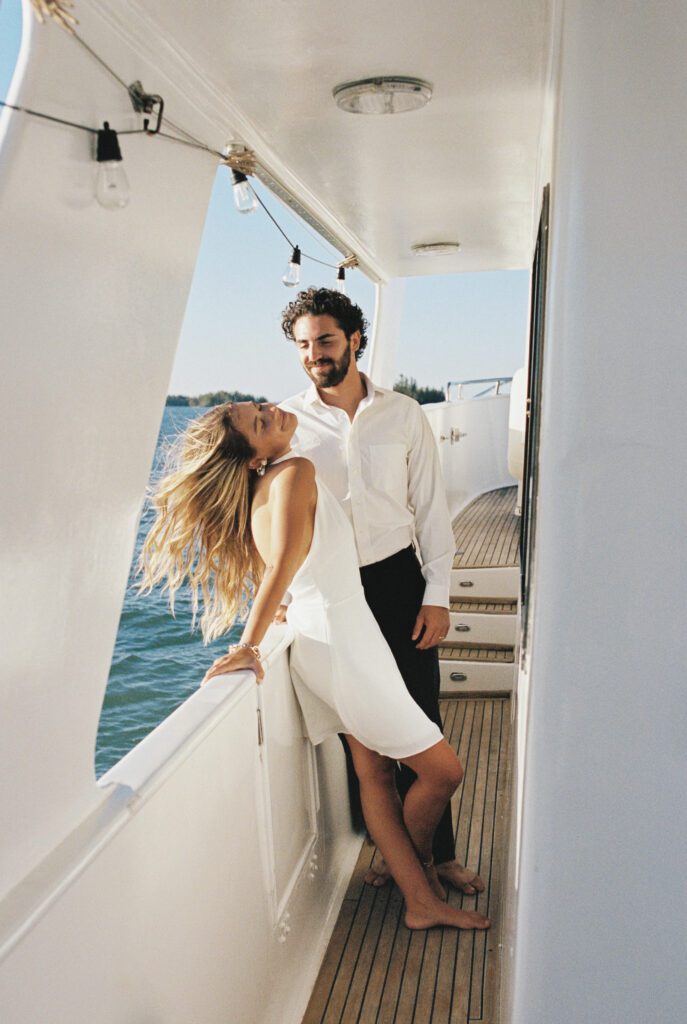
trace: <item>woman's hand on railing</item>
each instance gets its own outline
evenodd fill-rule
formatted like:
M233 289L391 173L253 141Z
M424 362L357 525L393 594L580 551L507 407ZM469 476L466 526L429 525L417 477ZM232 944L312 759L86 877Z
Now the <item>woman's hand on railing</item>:
M206 673L202 681L201 686L213 677L231 672L249 669L255 672L257 681L261 682L264 677L264 669L259 659L250 647L240 647L217 659Z

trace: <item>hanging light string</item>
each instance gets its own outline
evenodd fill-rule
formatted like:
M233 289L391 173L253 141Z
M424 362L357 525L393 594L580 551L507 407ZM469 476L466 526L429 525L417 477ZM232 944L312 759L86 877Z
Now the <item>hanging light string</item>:
M137 105L133 86L129 86L117 73L77 32L78 19L70 12L74 5L73 0L30 0L38 21L44 23L47 17L53 19L126 91L137 110L141 109ZM156 135L167 140L199 150L219 158L228 167L233 168L232 155L217 150L198 139L184 128L176 124L163 114L161 97L144 95L145 99L159 102L158 122L156 129L149 129L149 119L144 118L144 128L117 131L116 135L146 134L150 136ZM358 265L357 257L350 255L335 264L310 255L293 243L252 184L247 183L257 202L294 252L314 263L339 271L338 282L343 281L344 268L352 268ZM100 130L0 100L1 106L39 118L97 135ZM162 130L162 124L170 127L176 135ZM253 172L255 160L251 153Z

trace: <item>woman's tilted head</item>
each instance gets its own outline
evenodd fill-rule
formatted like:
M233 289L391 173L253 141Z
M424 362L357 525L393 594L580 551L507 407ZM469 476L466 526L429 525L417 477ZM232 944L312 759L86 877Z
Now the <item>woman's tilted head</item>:
M297 422L293 414L285 413L270 404L248 402L219 405L191 422L170 449L164 475L154 486L150 499L157 515L144 544L139 561L140 589L145 592L159 584L168 590L173 611L175 594L188 577L195 617L202 594L203 611L200 621L206 643L225 632L237 618L247 614L251 594L264 569L253 543L250 524L251 498L258 468L287 451Z

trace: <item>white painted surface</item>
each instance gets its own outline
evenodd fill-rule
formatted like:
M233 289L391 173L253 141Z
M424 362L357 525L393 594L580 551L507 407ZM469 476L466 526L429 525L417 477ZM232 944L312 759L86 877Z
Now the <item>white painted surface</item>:
M512 1019L517 1024L572 1024L586 1019L631 1024L652 1020L683 1020L687 1015L687 976L684 969L684 923L687 918L685 787L687 783L684 635L686 540L684 510L687 499L684 385L687 373L685 276L687 220L683 185L687 138L683 130L686 89L687 8L682 2L592 4L569 0L564 7L551 233L551 269L546 347L535 585L537 614L531 644L529 712ZM638 416L638 396L646 396L645 412Z
M440 688L442 694L449 695L480 693L510 693L513 688L515 672L513 663L490 663L442 661L440 663Z
M3 695L0 746L12 772L3 772L0 793L0 829L14 838L0 850L0 893L10 887L103 801L94 777L93 750L143 494L150 466L216 163L184 147L133 135L121 139L132 190L131 206L115 213L98 207L93 194L95 172L91 136L12 113L0 164L0 210L6 239L2 258L4 368L1 386L4 420L2 451L3 596L1 610ZM31 60L16 98L19 103L88 124L138 125L127 95L54 23L33 32ZM130 81L142 75L147 87L159 88L193 131L208 127L170 83L147 67L104 26L87 3L79 4L81 31Z
M485 491L514 485L508 470L508 429L509 397L505 395L476 399L464 399L454 402L445 402L422 406L438 442L440 459L451 512L453 518L471 501ZM451 441L452 429L460 435L456 441Z
M361 843L350 830L343 753L336 738L319 748L310 774L310 746L305 747L284 651L290 635L284 631L259 689L251 672L222 677L202 688L103 778L101 788L110 813L68 839L4 902L0 938L0 1017L13 1024L97 1022L150 1019L176 1024L252 1021L256 1024L298 1024ZM264 707L265 745L257 743L257 710L260 699ZM299 852L307 847L311 855L303 862Z
M515 480L522 481L524 470L526 415L527 385L527 376L525 368L521 368L515 372L511 383L508 431L508 471Z
M376 289L376 300L374 321L368 334L370 351L369 376L378 386L392 389L396 379L396 358L402 318L405 289L405 282L400 279L394 279L384 284L377 284Z
M335 227L345 225L347 238L381 279L410 275L521 267L529 264L532 205L542 111L549 0L492 0L488 5L459 0L435 0L430 11L410 0L351 0L345 5L319 3L315 12L311 0L267 0L259 5L243 0L207 0L199 17L196 5L159 0L132 1L124 8L130 25L137 19L142 40L165 39L166 47L184 56L194 83L202 77L206 93L225 124L252 146L307 203L316 198ZM435 96L424 110L397 116L365 117L342 113L332 99L332 88L344 81L385 73L423 76L433 84ZM462 242L458 255L427 259L412 255L410 245L448 237Z
M519 578L519 567L495 567L493 568L467 569L452 569L451 574L451 594L455 597L477 598L475 597L518 599Z
M459 612L451 612L450 617L451 625L449 633L449 640L473 643L489 643L514 645L516 641L517 616L513 614L482 614Z

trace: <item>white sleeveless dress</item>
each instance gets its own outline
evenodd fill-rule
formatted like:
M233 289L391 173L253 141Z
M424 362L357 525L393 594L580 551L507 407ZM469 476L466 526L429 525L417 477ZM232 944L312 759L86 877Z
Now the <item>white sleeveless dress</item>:
M440 728L429 719L409 695L392 654L366 602L360 578L353 529L336 499L322 482L317 480L317 502L312 543L308 554L289 587L292 600L286 616L296 635L290 650L291 673L309 739L316 745L334 733L349 733L367 747L395 760L413 755L436 745L443 738ZM275 462L295 457L290 453Z

